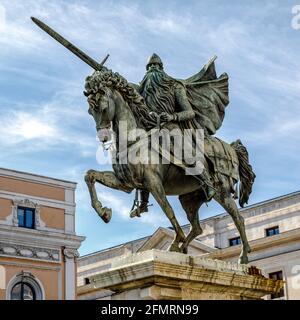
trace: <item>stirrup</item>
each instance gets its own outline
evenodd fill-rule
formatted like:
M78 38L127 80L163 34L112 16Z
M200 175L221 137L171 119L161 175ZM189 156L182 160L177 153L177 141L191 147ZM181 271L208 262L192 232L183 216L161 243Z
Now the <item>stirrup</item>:
M139 189L136 189L136 192L134 201L132 207L130 211L130 217L140 217L141 215L141 206L143 203L139 198ZM148 204L148 200L147 202L143 202L146 204L145 209L147 210L142 212L146 212L148 211L147 209L148 207L154 205L152 204ZM135 209L136 210L136 214L132 214L132 213Z
M149 206L153 206L153 204L148 204L148 201L144 206L138 205L130 211L130 216L131 218L136 217L141 217L141 213L146 212L148 212L148 208ZM143 209L145 210L141 210L141 206Z

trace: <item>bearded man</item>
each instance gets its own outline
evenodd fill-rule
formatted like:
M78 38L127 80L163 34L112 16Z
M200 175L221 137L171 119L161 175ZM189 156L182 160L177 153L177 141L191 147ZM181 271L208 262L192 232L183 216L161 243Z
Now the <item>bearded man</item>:
M154 53L149 59L146 66L147 72L139 86L135 85L135 87L144 99L147 106L158 118L160 122L169 122L178 123L181 129L195 128L199 128L199 124L195 121L195 112L187 96L185 85L182 81L173 78L166 74L163 69L163 64L159 56ZM211 200L215 193L215 190L210 181L209 176L205 168L201 174L197 174L197 178L203 189L206 195L207 201ZM141 203L137 205L137 208L133 209L130 214L131 217L138 216L143 212L147 212L149 192L141 189ZM207 132L205 126L203 131Z

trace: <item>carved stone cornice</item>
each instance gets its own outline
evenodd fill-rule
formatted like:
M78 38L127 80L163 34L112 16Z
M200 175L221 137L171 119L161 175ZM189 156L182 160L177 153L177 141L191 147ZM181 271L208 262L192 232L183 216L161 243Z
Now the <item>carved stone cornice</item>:
M75 249L79 247L81 243L86 237L79 236L72 234L68 234L61 232L56 232L52 230L50 234L48 229L42 229L38 230L25 228L13 227L9 225L0 225L0 242L9 243L26 244L31 245L37 247L54 248L61 249L62 247L73 248Z
M25 245L13 244L2 242L0 242L0 256L6 256L20 258L27 258L37 260L49 261L54 262L60 262L60 251L57 249L41 248L30 246Z
M254 256L262 254L261 260L264 256L265 259L270 253L270 256L278 255L278 253L283 254L287 252L291 253L291 244L294 244L293 251L296 251L300 249L299 240L300 242L300 228L297 229L286 231L282 233L275 235L271 237L265 237L249 241L250 246L252 250L251 254L249 256L249 262L254 261L260 258ZM209 254L207 257L213 259L229 259L235 257L237 258L240 253L241 246L240 245L236 246L232 246L216 250L215 252ZM282 250L283 246L286 246L286 250ZM276 249L273 253L272 249ZM281 246L281 251L278 250Z
M64 248L63 251L63 253L65 260L68 259L77 259L79 257L79 253L76 249L70 248Z

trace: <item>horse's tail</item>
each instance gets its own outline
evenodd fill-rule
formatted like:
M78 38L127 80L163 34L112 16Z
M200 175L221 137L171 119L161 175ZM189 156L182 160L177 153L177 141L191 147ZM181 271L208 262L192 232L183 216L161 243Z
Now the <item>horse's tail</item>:
M256 176L252 169L252 167L249 162L249 158L247 149L246 148L239 139L238 140L232 143L231 144L231 145L234 149L238 157L239 163L240 188L239 189L239 203L241 207L245 207L243 206L248 203L248 200L250 195L252 191L252 186L254 182Z

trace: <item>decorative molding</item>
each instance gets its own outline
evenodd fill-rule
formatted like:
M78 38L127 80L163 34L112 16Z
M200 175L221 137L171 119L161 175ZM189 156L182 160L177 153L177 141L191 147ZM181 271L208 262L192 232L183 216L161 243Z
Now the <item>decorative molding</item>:
M45 291L41 282L30 272L26 271L22 271L22 272L14 276L9 282L7 286L6 294L6 298L7 300L11 300L11 292L13 288L16 284L20 282L24 282L30 284L31 286L34 290L36 296L36 300L44 300L45 298Z
M250 246L252 250L249 258L250 262L255 261L251 259L254 253L260 250L268 249L268 253L271 248L276 248L276 253L273 255L280 255L285 253L284 251L280 252L278 250L279 247L288 244L290 245L293 242L298 245L300 237L300 228L296 228L296 229L283 232L278 234L271 237L264 237L256 239L249 241ZM240 254L241 244L237 246L229 246L225 248L219 249L209 255L210 258L219 259L226 259L232 257L236 257ZM260 257L254 260L260 260L266 258ZM300 249L298 248L293 248L293 251Z
M17 179L23 181L32 182L41 184L53 187L58 187L68 189L75 190L77 183L75 182L65 180L57 179L50 177L35 174L24 172L8 169L4 168L0 168L0 177L11 178Z
M0 242L9 243L17 243L25 245L40 247L42 246L48 248L59 248L63 247L74 248L79 248L82 241L84 241L85 237L67 233L63 232L58 232L62 230L57 229L53 230L49 233L49 228L45 228L44 230L39 230L9 226L5 225L0 225Z
M79 256L79 252L75 249L69 248L65 248L63 251L63 252L65 259L66 262L66 259L77 259Z
M60 209L69 210L69 214L75 213L75 209L76 205L75 202L70 202L53 199L42 197L41 197L30 195L30 199L34 200L35 202L39 204L39 205L52 207ZM17 198L21 198L23 199L27 197L28 199L28 195L23 194L19 193L2 190L0 190L0 197L3 198L13 200L17 197Z
M239 211L245 218L262 215L268 213L270 213L277 210L284 209L287 207L292 206L299 203L300 199L300 191L295 192L267 200L253 204L243 208L240 208ZM217 223L221 220L231 219L228 213L222 213L217 215L199 220L203 227L204 224L213 223ZM187 226L182 226L185 227Z
M32 201L27 198L24 199L16 198L13 200L12 211L12 222L13 226L18 226L18 207L22 207L31 208L35 210L35 216L34 214L35 219L34 224L35 229L39 230L45 228L45 223L41 220L40 215L40 206L39 204Z
M54 264L52 265L48 264L47 266L34 264L30 263L19 262L5 261L1 261L1 265L4 266L10 266L8 267L14 266L20 268L27 268L41 270L49 270L58 272L62 270L61 265Z
M60 252L58 249L40 248L30 246L13 244L9 244L4 242L0 242L0 256L6 256L20 258L28 258L36 260L56 262L60 262Z
M76 265L75 261L79 256L79 254L77 250L73 248L65 247L63 250L64 259L65 263L65 299L68 300L75 300L76 298Z

